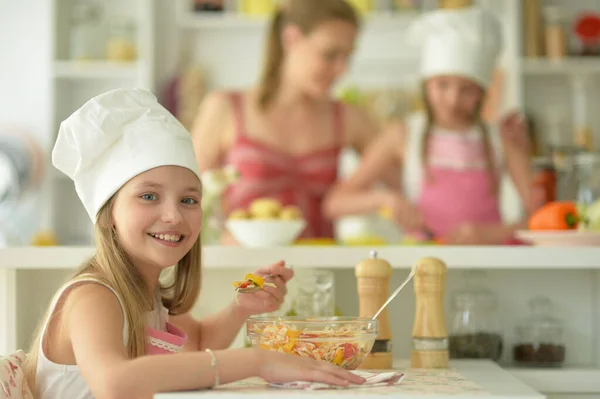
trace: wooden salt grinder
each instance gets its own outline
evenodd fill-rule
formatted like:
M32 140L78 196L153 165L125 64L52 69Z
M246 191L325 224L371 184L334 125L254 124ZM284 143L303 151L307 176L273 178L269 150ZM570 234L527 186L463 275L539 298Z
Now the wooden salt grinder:
M375 314L385 302L389 295L389 280L392 273L392 267L387 261L377 258L377 251L371 251L370 258L365 259L355 266L355 270L359 299L359 317L372 318ZM387 370L392 369L391 332L387 307L378 317L378 334L372 350L360 367L361 369L382 370Z
M447 266L439 259L428 257L418 261L414 279L414 287L416 303L416 310L412 335L413 343L413 349L411 355L411 367L416 368L447 368L449 359L448 344L448 335L445 322L444 309L444 301Z

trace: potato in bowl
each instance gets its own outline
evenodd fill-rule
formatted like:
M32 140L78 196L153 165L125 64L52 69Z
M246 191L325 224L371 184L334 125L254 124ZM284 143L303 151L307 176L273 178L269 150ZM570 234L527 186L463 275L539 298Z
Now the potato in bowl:
M232 210L225 224L227 229L238 243L247 247L262 247L285 246L293 244L307 225L299 208L293 205L284 206L277 200L270 198L261 198L252 202L247 209L240 208Z

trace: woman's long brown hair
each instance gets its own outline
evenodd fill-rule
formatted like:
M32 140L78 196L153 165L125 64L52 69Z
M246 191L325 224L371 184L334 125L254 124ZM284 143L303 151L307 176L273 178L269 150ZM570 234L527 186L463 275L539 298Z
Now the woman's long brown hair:
M345 0L289 0L277 9L272 19L267 39L265 59L259 86L259 105L262 110L267 110L279 88L281 77L281 68L284 58L284 48L281 35L285 25L292 24L298 26L305 35L311 32L322 23L333 20L341 20L349 23L359 28L359 19L353 7Z

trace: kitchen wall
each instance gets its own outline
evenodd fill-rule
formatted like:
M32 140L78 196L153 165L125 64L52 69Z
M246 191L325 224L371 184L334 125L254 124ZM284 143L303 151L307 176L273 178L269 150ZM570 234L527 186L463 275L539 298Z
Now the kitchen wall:
M50 27L50 2L42 0L0 0L0 126L4 124L17 125L25 128L41 140L42 144L47 147L54 143L48 143L50 121L50 110L49 106L50 96L49 88L50 64L50 41L49 37Z

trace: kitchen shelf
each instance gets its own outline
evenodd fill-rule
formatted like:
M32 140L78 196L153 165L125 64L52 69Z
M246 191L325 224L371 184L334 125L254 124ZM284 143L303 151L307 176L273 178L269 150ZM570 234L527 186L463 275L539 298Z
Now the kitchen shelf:
M254 16L250 15L246 16L237 12L203 12L182 11L178 13L177 23L179 27L187 29L234 29L265 28L270 18L266 16ZM371 12L363 18L368 27L375 27L378 29L382 27L395 27L409 24L415 18L419 15L419 11L385 12Z
M376 249L380 257L389 261L395 269L408 269L420 258L431 256L444 260L451 269L494 269L513 270L534 269L545 270L600 269L600 247L575 248L578 256L574 256L574 249L568 250L558 247L450 247L414 246L348 247L338 246L258 248L254 249L231 246L206 246L203 251L203 263L205 268L217 269L238 268L254 268L280 260L284 260L295 268L310 268L351 269L361 260L368 257L371 249ZM71 269L77 267L94 253L94 247L59 246L55 247L11 247L0 250L0 269Z
M100 61L85 61L59 60L54 62L53 69L53 73L54 77L62 79L134 79L138 73L139 67L138 62L122 62Z
M522 68L524 74L532 76L542 75L550 75L563 74L567 75L600 74L600 57L569 57L561 60L551 60L543 58L535 59L524 59L522 62Z

